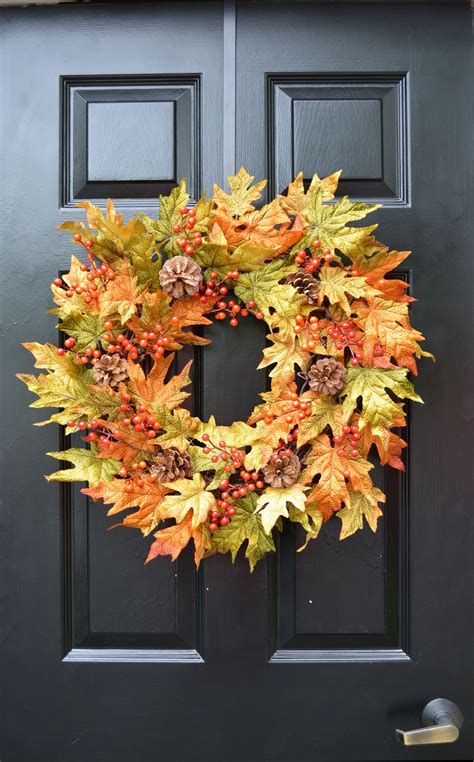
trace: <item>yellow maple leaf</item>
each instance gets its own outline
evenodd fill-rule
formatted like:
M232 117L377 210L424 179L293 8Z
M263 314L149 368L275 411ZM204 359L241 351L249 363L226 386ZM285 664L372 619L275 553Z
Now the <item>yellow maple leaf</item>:
M299 511L304 511L306 499L305 492L306 486L297 483L285 488L275 488L269 487L261 494L257 500L255 513L259 513L265 533L269 534L280 516L288 517L288 511L287 504L291 504Z
M179 494L167 495L162 504L162 510L169 516L175 518L177 522L181 522L186 516L191 509L193 515L191 523L193 529L207 519L210 511L216 507L216 501L212 492L206 490L206 483L201 474L194 474L192 479L178 479L172 482L164 483L164 486Z
M250 175L244 167L241 167L236 174L227 178L229 186L231 190L231 194L226 193L215 183L213 201L218 210L224 210L230 216L241 216L254 209L253 202L258 200L261 196L261 192L268 182L263 180L251 186L254 176Z

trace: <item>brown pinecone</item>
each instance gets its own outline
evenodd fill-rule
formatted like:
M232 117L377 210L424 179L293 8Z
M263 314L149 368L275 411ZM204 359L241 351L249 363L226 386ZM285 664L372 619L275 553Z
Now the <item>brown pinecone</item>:
M305 296L306 303L312 305L316 305L318 301L319 285L319 281L308 271L302 268L300 268L294 273L289 274L285 279L285 283L292 285L297 291Z
M102 386L109 386L113 389L118 387L119 383L128 380L127 361L120 357L117 353L112 355L105 355L98 359L92 370L93 377L98 384Z
M197 292L202 281L202 273L201 269L193 260L186 256L181 255L177 255L166 261L163 266L160 272L159 277L161 285L164 291L175 298L180 298L191 295Z
M313 391L327 395L333 395L342 390L346 382L347 372L345 366L332 357L324 357L316 360L307 372L308 385Z
M193 465L191 459L187 453L181 453L176 447L170 447L157 452L151 469L151 473L156 476L159 483L166 482L170 482L181 478L185 478L191 476L193 472Z
M299 475L301 468L301 464L299 458L293 454L289 456L281 454L276 461L271 460L262 468L265 482L275 488L282 488L287 487L295 483Z

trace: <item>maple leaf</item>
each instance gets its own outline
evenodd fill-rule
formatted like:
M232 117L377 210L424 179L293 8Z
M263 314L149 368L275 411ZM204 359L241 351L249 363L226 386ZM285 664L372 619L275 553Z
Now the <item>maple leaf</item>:
M187 545L192 538L194 540L195 550L194 556L196 567L199 567L200 563L205 552L210 550L211 546L211 534L207 524L201 524L197 527L193 527L192 520L193 512L190 510L182 521L173 525L160 530L154 534L155 540L151 546L145 563L149 562L161 555L171 555L173 562Z
M70 355L58 356L56 348L50 345L26 344L26 348L32 352L37 359L36 367L47 368L50 372L46 374L41 374L37 377L31 374L16 374L25 383L30 391L37 395L38 399L31 403L30 408L64 408L59 412L55 413L47 420L34 425L43 425L53 422L63 424L77 416L100 417L116 412L120 403L119 395L108 387L99 387L89 383L93 380L91 372L75 362Z
M341 397L345 397L343 404L344 415L348 417L357 409L359 397L362 401L362 410L360 416L362 427L367 423L371 424L372 433L380 438L386 446L389 434L388 430L400 416L404 416L403 405L394 402L387 392L387 389L399 398L422 402L422 400L415 392L412 384L407 378L408 371L404 368L389 370L376 368L348 367L347 383L341 393Z
M121 466L120 462L114 459L103 459L99 457L97 448L93 444L90 450L81 448L71 448L65 451L46 453L51 457L74 464L74 468L68 468L62 469L52 474L45 476L48 481L64 481L68 482L83 481L87 481L93 485L101 481L109 481L118 471Z
M255 494L250 494L235 503L236 512L232 517L232 521L226 526L220 527L213 535L212 540L213 548L219 553L231 553L233 563L242 544L246 543L245 556L248 560L251 572L255 567L256 563L266 555L266 553L275 551L275 546L271 534L267 534L263 527L261 516L255 512L257 500Z
M225 471L226 462L221 459L220 458L216 464L211 460L212 454L205 454L202 447L192 445L189 447L188 452L193 464L193 471L202 473L205 472L209 473L214 471L214 476L208 485L208 490L216 489L226 474Z
M230 216L241 216L255 209L252 202L260 199L262 189L266 186L267 181L263 180L251 186L254 177L250 175L244 167L241 167L236 175L228 176L227 180L232 194L225 193L216 183L214 186L214 193L213 200L217 210L223 210Z
M114 279L108 282L106 287L100 296L100 302L102 310L109 316L118 313L123 325L137 312L137 307L142 301L141 294L142 290L138 285L138 280L136 275L127 260L124 260L119 271Z
M365 276L367 281L370 285L374 285L389 272L394 269L409 257L411 253L410 251L390 251L384 246L370 257L361 257L360 260L354 261L360 274Z
M230 426L225 426L217 425L214 416L211 416L207 422L199 421L193 433L193 438L211 446L212 443L217 444L221 441L225 441L228 447L236 447L240 449L251 444L255 437L255 430L243 421L236 421ZM209 441L203 440L203 435L209 436Z
M321 512L311 504L306 503L304 513L296 509L290 504L288 508L289 513L288 517L291 522L300 524L306 532L306 537L303 546L297 548L297 552L302 552L307 546L311 539L316 539L319 533L323 523L323 517Z
M237 218L223 212L215 214L214 221L221 229L230 247L235 248L247 241L257 246L273 251L273 256L283 253L301 239L303 227L302 219L298 216L292 222L280 205L277 199L259 209Z
M259 310L264 314L267 324L278 328L282 335L279 339L284 341L289 335L294 336L294 319L297 314L308 314L313 307L304 303L304 298L289 284L280 283L287 275L295 271L295 267L281 259L276 259L267 264L258 271L241 274L235 286L235 293L245 304L254 299Z
M80 233L82 241L89 239L93 241L92 252L100 259L109 263L122 258L126 254L135 270L140 283L152 281L156 282L160 265L152 260L154 249L154 241L147 231L142 221L135 215L127 224L123 224L123 214L116 212L113 202L109 199L107 203L105 217L100 208L87 201L78 203L77 206L84 207L89 227L98 231L96 236L81 221L66 221L57 228L68 230L73 234ZM76 242L73 237L73 242L82 246L81 241Z
M126 468L129 468L133 462L144 460L153 460L157 447L156 440L150 440L147 436L147 431L137 431L132 427L126 427L119 421L112 422L107 420L97 419L98 424L111 432L112 436L118 438L113 453L114 458L121 461ZM99 441L98 445L99 453L99 457L110 458L110 451L108 448L108 441L103 443Z
M303 483L310 483L315 476L320 476L319 480L307 497L309 503L314 502L326 522L335 512L340 510L342 502L350 506L350 500L346 481L344 475L347 459L338 455L336 448L332 446L328 436L323 434L317 437L313 442L311 451L307 458L305 468L300 478Z
M160 207L158 220L153 220L148 216L142 213L141 218L147 231L154 237L155 241L158 245L164 244L163 248L167 254L171 255L181 253L175 241L175 235L173 231L173 226L181 222L183 218L178 209L186 206L189 200L189 195L186 189L186 183L185 179L181 179L178 185L174 187L168 196L160 195Z
M376 446L380 460L382 466L389 465L398 470L405 471L405 466L401 457L403 449L407 447L407 443L397 434L391 429L383 439L378 436L373 435L370 423L367 423L361 431L360 445L366 458L373 444ZM394 426L398 427L407 425L404 416L402 416L394 422Z
M96 349L98 341L103 340L103 335L107 332L104 326L104 316L99 313L95 314L84 309L80 312L72 312L64 317L58 328L77 340L74 349L79 352L88 348Z
M179 407L190 394L181 390L192 382L188 373L193 360L188 362L180 372L173 375L166 384L165 379L175 356L173 352L165 357L155 361L151 370L146 376L139 364L128 361L128 375L127 390L136 405L143 405L153 414L158 414L162 412L162 406L166 405L169 411Z
M418 341L424 341L424 336L410 326L407 303L388 301L377 298L367 298L367 302L354 302L352 308L357 314L356 322L364 331L364 361L368 364L374 363L374 352L379 346L387 360L394 358L399 365L406 367L416 376L417 370L416 362L413 356L433 356L421 349Z
M341 251L354 261L359 261L361 257L373 254L380 246L370 234L378 225L374 225L367 227L349 227L347 223L365 218L370 213L378 208L380 204L371 205L360 202L351 202L346 195L330 205L323 204L323 194L321 188L315 195L306 213L306 219L312 227L311 236L307 239L311 242L316 239L320 240L323 247Z
M187 410L180 408L170 411L166 405L155 405L154 407L156 420L157 419L165 433L159 435L154 441L166 448L176 447L182 452L187 451L189 444L189 439L193 438L196 430L200 422L199 419L193 418Z
M277 488L269 487L258 497L255 512L260 514L264 530L269 534L280 516L288 517L287 503L293 504L294 508L300 511L304 511L306 498L304 490L307 488L301 484L296 483L286 488Z
M299 424L298 429L298 447L301 447L317 437L328 425L331 429L333 434L338 433L342 426L342 406L336 403L332 396L318 396L312 392L313 398L311 404L311 417L304 418Z
M142 308L140 316L134 315L127 325L136 334L147 330L153 332L155 323L162 323L165 329L163 335L170 339L169 350L180 350L185 344L198 345L207 345L211 341L182 329L194 325L208 325L213 322L203 315L212 309L215 300L210 299L203 305L198 298L190 297L178 299L171 304L171 298L158 289L153 293L144 293L142 300ZM179 322L176 326L169 322L172 317L176 317Z
M114 515L130 508L138 508L139 510L125 517L120 525L139 528L144 536L148 535L167 514L161 511L162 502L169 489L162 484L146 482L140 487L134 479L124 479L114 478L110 481L99 481L94 487L81 489L82 493L92 498L96 502L101 500L106 504L113 504L106 515Z
M165 487L179 494L173 495L167 495L162 504L162 508L166 514L175 518L177 522L182 521L190 509L193 513L192 522L192 527L194 528L207 519L209 512L217 507L216 501L213 493L206 489L206 483L200 473L193 475L192 479L178 479L172 482L164 483Z
M277 196L281 206L289 215L302 215L304 218L310 205L314 200L316 194L321 189L323 200L331 200L334 196L338 184L341 171L338 171L324 178L319 178L318 174L314 174L307 191L305 191L303 174L300 170L294 181L289 184L286 196L281 195Z
M339 540L347 538L363 527L364 516L372 531L376 533L378 517L382 516L382 512L378 505L379 502L385 503L385 496L379 489L374 487L369 494L362 494L353 490L349 490L350 494L350 508L346 507L340 510L337 514L342 523Z
M69 313L80 313L84 312L84 303L82 295L76 294L74 290L72 296L67 297L65 288L56 286L53 282L51 286L54 301L59 308L50 310L48 314L59 314L63 320ZM90 283L87 278L88 273L80 269L81 264L80 260L73 255L71 258L70 270L62 276L62 280L69 286L74 283L81 287L89 289ZM91 313L100 313L99 299L93 299L89 304L87 308Z
M275 390L285 387L294 380L296 366L302 369L306 366L308 358L308 354L299 348L299 343L296 339L295 335L288 335L286 341L281 341L278 334L269 334L266 338L273 343L263 350L263 358L256 369L262 369L271 365L276 365L270 372L270 377L274 380Z
M347 316L351 314L352 308L347 298L347 294L353 297L366 297L372 294L377 294L376 290L368 286L364 277L352 277L346 270L326 264L321 268L319 276L319 285L318 302L321 305L326 297L331 305L339 305Z
M194 259L203 268L210 271L216 270L222 277L229 271L245 272L260 269L267 260L275 256L274 250L270 248L265 248L250 240L246 240L231 252L229 250L228 242L219 226L215 223L208 238L197 250Z

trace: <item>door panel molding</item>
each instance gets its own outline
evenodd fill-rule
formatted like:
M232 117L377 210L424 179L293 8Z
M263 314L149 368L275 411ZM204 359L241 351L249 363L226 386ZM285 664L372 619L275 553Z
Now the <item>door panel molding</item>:
M407 207L411 206L410 161L409 76L407 72L334 73L330 72L281 72L266 74L266 133L269 191L270 197L284 192L298 171L303 170L305 186L309 185L312 176L317 170L321 177L340 166L344 168L337 194L379 203L386 207Z
M182 177L186 177L192 203L200 197L202 185L201 128L201 74L148 74L144 75L111 75L63 76L60 80L61 104L61 164L60 205L64 208L74 207L78 201L88 199L103 207L109 197L117 199L122 207L159 207L158 195L167 195Z

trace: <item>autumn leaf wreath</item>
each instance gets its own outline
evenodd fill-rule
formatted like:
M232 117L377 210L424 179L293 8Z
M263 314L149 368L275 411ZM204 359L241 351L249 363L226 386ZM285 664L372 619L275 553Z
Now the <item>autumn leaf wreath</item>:
M403 469L402 450L406 445L397 431L407 423L403 400L421 401L407 375L417 373L416 358L429 355L419 347L424 336L410 325L407 282L386 275L407 258L410 252L391 251L372 236L376 226L349 226L377 208L378 204L352 203L347 196L333 201L340 172L322 179L315 175L307 189L300 173L286 191L263 206L256 206L266 181L252 185L253 179L243 167L229 182L230 194L215 185L212 200L200 199L190 206L185 181L160 200L159 220L137 215L126 224L110 200L105 212L83 201L88 226L77 220L61 224L84 255L82 260L72 256L70 272L54 280L52 287L63 345L27 343L41 375L18 374L37 398L30 406L59 408L48 420L65 427L68 434L78 433L85 445L48 454L70 465L45 478L58 481L88 481L84 494L111 505L109 515L128 511L121 524L155 536L146 561L165 554L175 559L192 538L196 565L210 554L230 552L233 560L243 544L251 569L267 553L275 550L275 534L288 521L301 525L307 534L304 548L334 514L341 520L341 540L363 527L363 518L375 532L385 497L369 476L377 454L381 464ZM206 345L205 328L196 335L189 328L228 320L233 328L251 315L267 324L269 341L259 368L270 368L271 387L247 419L225 426L193 416L185 406L191 363L181 364L177 355L184 345Z

